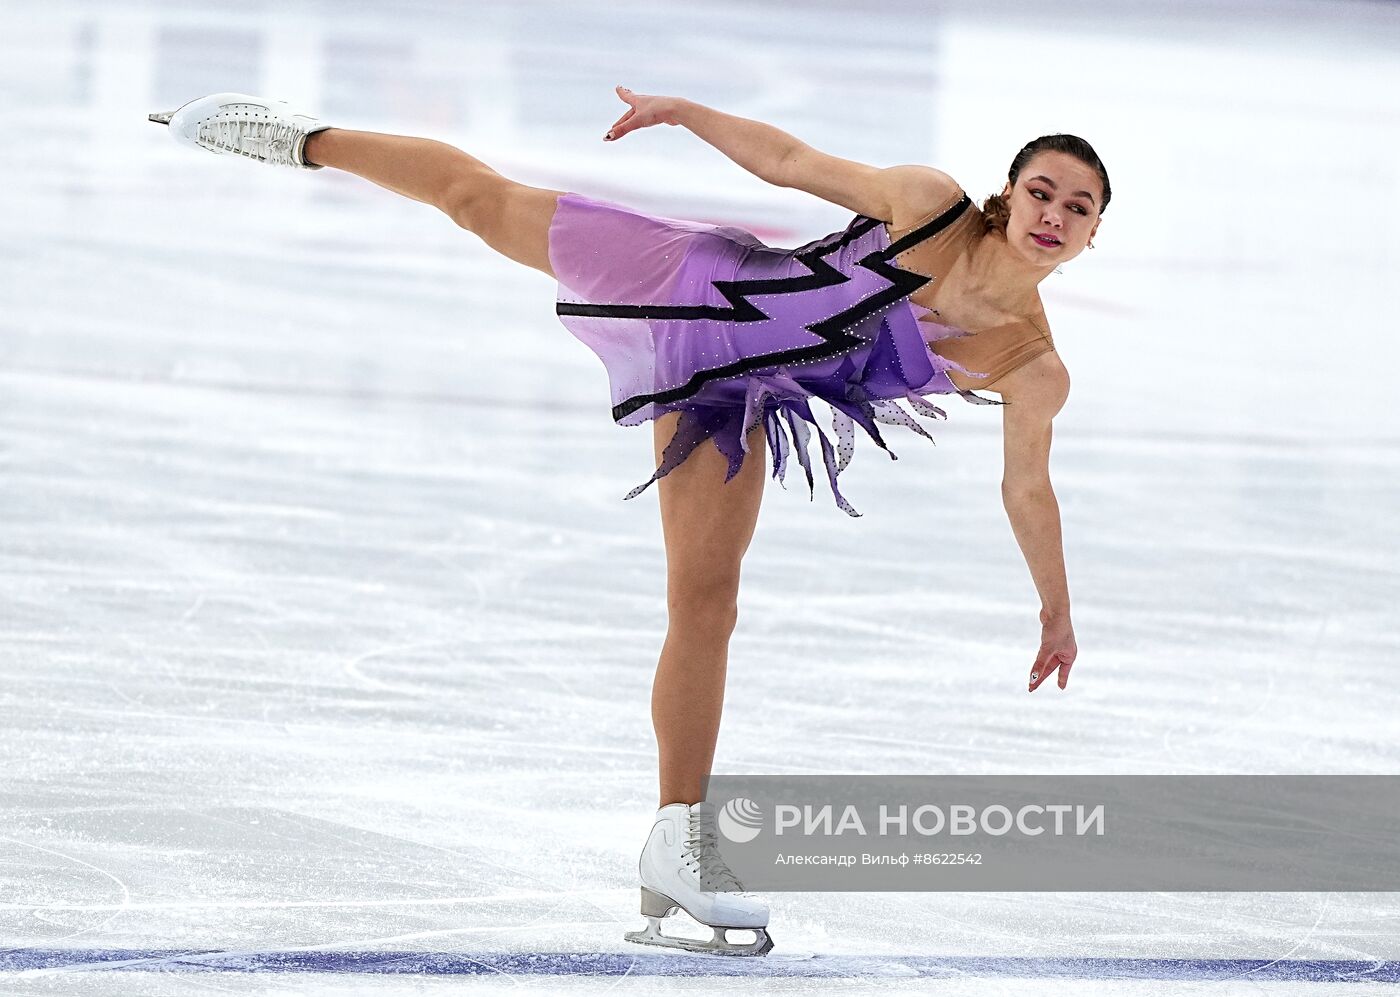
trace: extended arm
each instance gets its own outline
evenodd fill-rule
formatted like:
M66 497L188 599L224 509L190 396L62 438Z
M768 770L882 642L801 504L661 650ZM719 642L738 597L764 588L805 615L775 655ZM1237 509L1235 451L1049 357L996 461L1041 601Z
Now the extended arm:
M1059 669L1062 689L1077 652L1070 616L1070 601L1064 561L1059 508L1048 472L1053 420L1068 396L1069 378L1056 352L1039 357L1004 379L1004 471L1002 485L1003 504L1041 600L1042 644L1030 674L1032 691L1053 671Z
M619 87L618 94L631 108L610 130L607 137L611 141L639 128L661 123L682 125L748 171L773 185L800 189L865 216L896 224L918 217L960 188L947 174L929 167L913 165L878 168L822 153L775 126L723 112L684 98L641 95Z

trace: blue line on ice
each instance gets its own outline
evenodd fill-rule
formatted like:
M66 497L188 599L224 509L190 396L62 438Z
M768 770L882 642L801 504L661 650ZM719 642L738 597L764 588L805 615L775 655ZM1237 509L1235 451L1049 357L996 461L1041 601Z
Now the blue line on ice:
M673 953L501 953L311 950L247 952L172 950L27 948L0 952L0 971L125 970L461 975L504 974L607 976L736 975L798 977L898 976L1086 979L1221 980L1235 978L1313 982L1400 982L1400 961L1332 960L1047 957L825 956L734 958Z

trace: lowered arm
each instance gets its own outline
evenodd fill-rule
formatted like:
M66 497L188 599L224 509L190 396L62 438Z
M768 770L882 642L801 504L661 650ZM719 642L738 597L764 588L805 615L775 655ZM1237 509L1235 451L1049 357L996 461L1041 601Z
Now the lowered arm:
M1069 377L1057 354L1052 352L1037 358L1003 379L1003 395L1008 404L1003 408L1004 471L1001 489L1006 512L1041 599L1041 623L1070 616L1070 602L1064 562L1059 507L1050 481L1049 464L1053 418L1061 409L1069 392Z

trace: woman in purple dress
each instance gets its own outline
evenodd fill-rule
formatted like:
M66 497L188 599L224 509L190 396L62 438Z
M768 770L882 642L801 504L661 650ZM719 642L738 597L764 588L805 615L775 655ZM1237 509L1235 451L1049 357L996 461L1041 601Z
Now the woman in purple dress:
M1016 153L1004 189L977 207L951 176L925 166L871 167L824 154L775 127L673 97L639 95L617 88L628 109L604 136L606 142L660 123L685 126L750 172L775 185L800 189L857 213L847 228L793 250L770 248L744 229L653 216L610 202L514 182L463 151L434 140L338 128L278 101L236 93L213 94L151 118L185 145L303 169L337 168L439 209L503 255L557 279L560 321L603 360L610 379L613 419L624 426L653 421L657 469L628 499L657 481L667 559L668 630L654 682L652 708L659 753L661 802L639 864L646 929L628 934L628 940L729 954L761 954L770 950L767 904L744 891L718 853L714 808L703 799L720 723L729 639L735 627L741 562L752 538L763 492L766 454L781 481L793 452L814 487L807 445L815 430L832 495L843 512L859 515L838 490L837 476L852 458L856 425L887 453L877 422L929 435L900 403L927 417L946 417L923 396L953 393L972 403L1004 405L1003 502L1041 598L1042 641L1029 672L1031 692L1054 673L1062 690L1077 654L1064 569L1059 514L1047 467L1053 418L1066 401L1070 379L1055 350L1038 292L1039 281L1091 245L1111 193L1106 171L1090 144L1072 135L1043 135ZM659 919L679 908L715 930L713 940L699 942L662 935ZM819 425L812 402L830 406L834 440ZM730 941L729 928L753 931L752 942Z

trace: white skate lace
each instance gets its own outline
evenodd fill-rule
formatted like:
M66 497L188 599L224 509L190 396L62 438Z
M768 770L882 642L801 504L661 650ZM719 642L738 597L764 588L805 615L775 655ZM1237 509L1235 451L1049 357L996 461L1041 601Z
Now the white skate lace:
M720 892L743 892L743 886L724 861L718 850L717 834L713 823L695 815L691 815L687 840L686 862L697 874L703 888Z
M217 118L200 125L199 136L201 142L218 151L227 151L282 165L296 165L292 151L303 130L295 124L265 120L241 120L237 118Z

